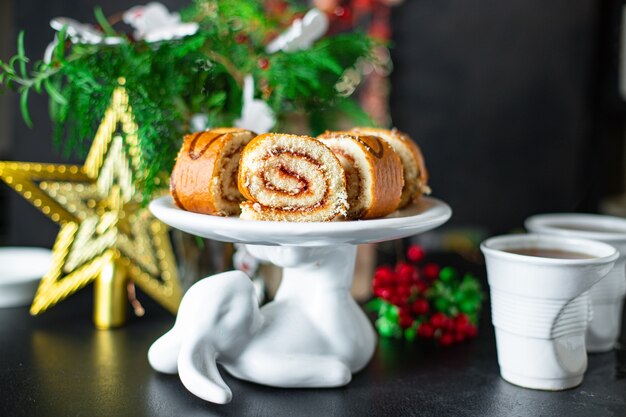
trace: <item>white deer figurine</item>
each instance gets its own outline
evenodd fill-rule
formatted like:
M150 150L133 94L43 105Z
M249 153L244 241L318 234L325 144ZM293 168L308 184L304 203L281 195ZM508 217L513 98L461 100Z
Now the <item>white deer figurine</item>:
M217 363L221 364L229 373L238 378L276 387L336 387L349 383L353 373L362 369L369 362L374 350L376 337L372 325L349 293L354 266L356 246L341 246L308 248L290 247L247 246L248 250L256 257L284 267L283 279L274 301L259 309L253 285L247 275L240 271L231 271L203 279L190 288L183 298L174 327L154 343L148 353L149 362L155 370L166 373L178 373L185 387L195 395L208 401L222 404L230 402L233 394L218 372Z

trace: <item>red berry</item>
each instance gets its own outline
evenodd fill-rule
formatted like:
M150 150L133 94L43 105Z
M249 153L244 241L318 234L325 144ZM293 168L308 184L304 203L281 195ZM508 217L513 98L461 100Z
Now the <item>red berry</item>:
M401 283L409 283L413 281L413 277L415 269L412 265L405 263L399 263L396 267L397 281Z
M443 324L441 326L442 329L448 332L453 332L455 328L454 324L454 320L448 317L447 317L443 320Z
M387 297L383 296L389 291L391 291L388 288L384 287L374 287L373 290L373 292L376 297L385 298Z
M468 331L471 332L472 330L467 330L471 327L473 327L469 320L468 316L462 313L457 316L456 317L454 321L455 323L455 330L462 333L467 336L468 332Z
M439 344L442 346L448 346L454 343L454 336L450 333L443 332L439 340Z
M430 324L436 329L443 328L446 324L448 319L443 313L439 312L433 314L430 319Z
M414 263L418 263L422 261L424 259L425 253L424 249L420 246L416 245L412 245L408 248L407 253L407 257L410 261Z
M387 288L382 288L377 295L382 298L386 300L391 302L394 295L393 291L391 289Z
M427 313L429 309L429 305L427 300L423 298L417 298L412 304L412 309L414 313L418 315L422 315Z
M399 295L394 295L396 296L392 297L392 303L397 306L399 307L408 309L409 307L407 298L403 297Z
M242 33L238 33L235 37L235 41L240 44L241 44L245 43L248 39L248 37L246 34Z
M477 333L477 327L473 325L469 325L466 330L465 333L468 338L472 338L476 337Z
M468 329L471 325L468 323L458 322L457 320L454 325L454 329L455 331L460 333L467 334Z
M454 341L457 343L459 343L465 340L466 336L463 332L458 332L458 331L454 333Z
M374 289L377 288L393 288L395 285L394 281L381 276L375 275L372 281L372 285Z
M410 285L402 284L400 284L396 289L397 294L402 297L406 299L409 298L412 293L412 289Z
M434 334L434 329L430 324L426 323L422 323L418 329L418 336L419 336L423 338L432 338Z
M376 280L387 285L395 284L395 273L391 267L387 266L381 266L376 269L374 275L374 280Z
M266 58L260 58L258 61L258 67L263 70L265 70L269 68L270 64L269 60Z
M389 273L393 274L393 269L391 266L387 265L381 265L376 268L374 273L377 274L385 274Z
M410 327L413 323L413 319L410 314L406 313L405 315L401 313L399 317L399 324L402 328L406 328Z
M428 284L426 282L422 281L418 281L415 285L417 289L419 294L424 294L428 288Z
M420 272L417 268L413 268L413 270L411 278L413 282L416 282L420 280L421 276Z
M469 322L469 318L466 314L462 313L455 317L455 320L457 324L467 324L471 322Z
M429 263L424 266L423 271L423 272L427 279L433 280L437 279L439 275L440 269L440 268L437 264L433 263Z

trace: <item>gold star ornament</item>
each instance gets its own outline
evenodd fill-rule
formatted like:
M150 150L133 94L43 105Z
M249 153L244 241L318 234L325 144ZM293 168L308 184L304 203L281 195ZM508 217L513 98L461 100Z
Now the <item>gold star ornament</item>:
M94 322L97 328L109 328L119 326L125 322L127 305L127 287L130 282L134 283L168 310L175 313L182 298L174 259L166 226L156 219L141 204L141 196L135 188L135 179L139 174L139 160L141 156L137 135L137 129L121 78L120 86L115 89L110 104L100 125L86 160L83 166L14 162L0 162L0 178L61 227L54 245L52 266L40 283L30 311L34 315L40 314L88 284L94 281Z

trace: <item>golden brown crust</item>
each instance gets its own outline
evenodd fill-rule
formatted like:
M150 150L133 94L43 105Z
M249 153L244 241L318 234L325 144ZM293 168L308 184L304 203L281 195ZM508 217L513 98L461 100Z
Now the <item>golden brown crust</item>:
M226 146L231 140L243 138L244 142L251 140L256 135L252 132L244 129L234 128L218 128L186 135L176 161L170 180L170 192L177 206L182 209L198 213L223 215L238 214L239 210L239 202L244 200L240 195L238 199L229 205L220 204L221 198L214 194L224 192L220 186L211 186L225 174L222 170L222 158L233 158L233 153L225 153Z
M349 140L356 144L360 149L367 162L367 167L362 167L371 179L369 190L371 197L369 205L356 212L352 212L352 218L368 219L386 216L396 210L400 201L404 181L402 163L399 157L389 144L377 136L343 131L327 132L317 137L323 142L327 139ZM364 180L360 179L360 184L356 185L359 189L356 198L360 197L363 192ZM349 152L346 147L341 150L329 146L336 152ZM359 205L352 199L349 203L351 207ZM352 155L351 161L358 161L359 159L356 155ZM355 184L348 184L349 188Z
M413 161L408 161L408 163L414 163L417 167L417 174L415 178L408 175L407 162L401 158L404 166L404 175L405 183L400 203L398 208L400 209L405 207L421 195L430 193L428 182L429 177L422 152L418 145L406 134L396 129L386 129L367 127L354 127L351 131L375 135L380 137L384 140L389 142L392 147L399 153L404 149ZM392 139L401 143L401 149L395 148L398 146Z

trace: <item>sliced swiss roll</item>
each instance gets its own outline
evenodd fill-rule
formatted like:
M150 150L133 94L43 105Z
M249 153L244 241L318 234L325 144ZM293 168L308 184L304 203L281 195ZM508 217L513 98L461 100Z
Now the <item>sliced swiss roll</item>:
M362 134L375 135L386 141L396 151L402 162L403 167L404 183L400 203L398 207L400 209L405 207L422 194L430 194L430 189L428 185L428 173L426 168L421 150L409 136L395 129L390 130L386 129L362 127L356 127L351 130Z
M186 135L172 172L170 182L170 192L177 206L182 209L199 213L228 216L240 213L240 204L244 199L238 189L237 182L238 168L242 149L257 135L249 130L235 128L218 128L211 130Z
M401 160L391 146L377 136L352 132L337 131L339 132L326 132L317 138L330 148L339 159L346 173L349 209L348 214L348 219L366 219L384 216L396 210L400 201L403 185L403 170Z
M312 137L269 133L255 137L246 147L242 153L239 171L239 190L248 201L241 204L241 218L253 220L287 221L294 222L329 221L345 215L348 208L345 176L341 164L329 148Z

